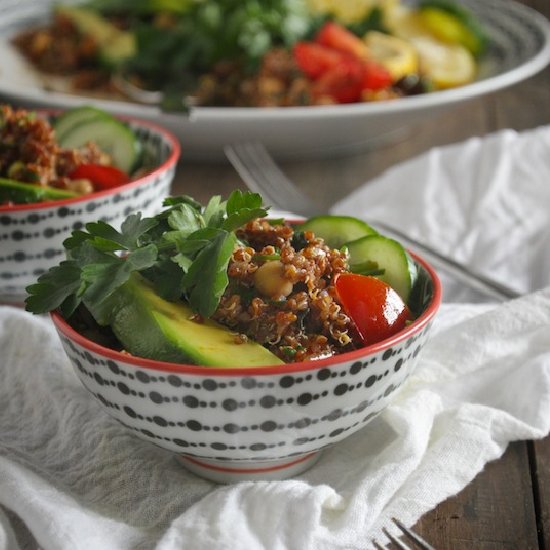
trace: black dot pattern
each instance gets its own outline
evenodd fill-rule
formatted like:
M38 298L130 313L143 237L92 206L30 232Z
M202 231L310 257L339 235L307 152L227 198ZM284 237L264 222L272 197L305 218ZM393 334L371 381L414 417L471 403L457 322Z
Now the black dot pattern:
M410 374L426 341L431 326L429 322L419 331L394 347L358 360L342 361L331 366L304 372L241 377L229 376L213 376L205 369L205 376L168 373L136 367L121 361L106 358L88 351L61 335L62 343L81 381L109 413L138 436L169 450L207 459L252 462L287 458L312 452L333 444L360 429L381 411Z
M171 183L175 172L175 165L171 165L165 172L149 178L142 185L121 191L107 196L87 199L65 206L60 206L53 202L49 206L30 211L20 211L0 212L0 296L21 299L25 294L25 287L35 282L38 276L60 261L64 256L63 242L73 230L81 228L84 224L101 219L117 227L129 213L140 211L146 216L152 216L161 210L163 199L169 195ZM171 153L170 143L156 133L145 128L134 128L144 147L160 164L167 160Z

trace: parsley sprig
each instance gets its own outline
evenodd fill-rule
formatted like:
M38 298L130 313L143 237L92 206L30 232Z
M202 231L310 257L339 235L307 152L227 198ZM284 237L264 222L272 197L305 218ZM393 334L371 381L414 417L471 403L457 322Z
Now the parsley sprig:
M99 324L109 324L110 299L120 286L127 282L132 273L138 272L153 284L156 292L163 298L173 301L181 298L187 300L194 311L206 317L213 314L228 283L227 267L237 241L235 230L253 219L267 216L267 210L258 194L236 190L224 202L220 196L213 196L205 207L188 196L172 197L164 201L165 210L153 218L142 218L140 213L132 214L121 224L120 231L103 221L87 223L84 230L76 230L63 242L68 258L39 277L37 283L27 287L26 309L34 313L44 313L59 308L64 318L69 318L81 303L88 307Z

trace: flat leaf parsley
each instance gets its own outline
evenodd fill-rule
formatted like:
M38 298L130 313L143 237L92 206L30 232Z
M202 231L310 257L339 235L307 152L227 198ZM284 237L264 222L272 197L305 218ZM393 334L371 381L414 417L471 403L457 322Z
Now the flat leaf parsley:
M44 313L59 308L65 318L69 318L81 303L92 309L99 324L107 324L109 320L108 300L133 272L138 272L152 283L160 296L173 301L182 298L188 301L193 310L206 318L213 314L228 283L227 267L237 241L235 230L253 219L266 216L267 210L259 194L235 190L225 202L218 196L213 196L204 208L192 198L185 196L169 198L164 201L165 210L153 218L142 218L140 213L132 214L123 222L119 231L103 221L86 224L85 231L75 231L63 242L68 258L41 276L36 283L27 287L26 309L34 313Z

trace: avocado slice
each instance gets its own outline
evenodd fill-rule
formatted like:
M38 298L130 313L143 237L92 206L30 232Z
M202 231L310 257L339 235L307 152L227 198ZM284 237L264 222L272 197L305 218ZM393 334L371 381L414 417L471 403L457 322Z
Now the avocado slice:
M133 33L121 30L95 11L84 7L63 5L57 5L56 12L71 20L79 31L85 35L89 35L97 42L99 49L99 60L108 67L115 67L119 65L127 59L135 55L137 49L135 37Z
M259 344L251 341L237 344L235 340L235 334L223 326L208 319L198 322L194 319L195 315L191 308L182 302L169 302L157 295L149 282L135 272L124 285L118 288L109 300L109 304L102 304L102 311L110 310L109 322L114 333L127 351L136 356L171 362L188 363L206 366L229 367L253 367L280 364L284 362ZM86 304L94 316L93 308Z
M76 192L45 186L36 185L8 179L0 178L0 204L8 202L12 202L16 204L26 204L39 202L72 198L79 196Z

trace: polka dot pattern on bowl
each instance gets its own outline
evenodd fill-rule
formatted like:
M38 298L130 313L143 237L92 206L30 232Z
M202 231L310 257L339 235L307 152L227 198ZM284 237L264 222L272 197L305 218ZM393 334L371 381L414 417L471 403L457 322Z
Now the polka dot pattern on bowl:
M330 367L314 368L303 372L244 376L223 376L218 368L215 375L210 377L206 366L203 375L169 373L143 368L99 355L62 336L63 345L82 383L110 414L140 437L172 451L206 459L221 461L251 461L276 460L303 455L335 443L361 428L381 411L413 370L431 327L428 323L422 330L396 345L362 359L337 361Z

